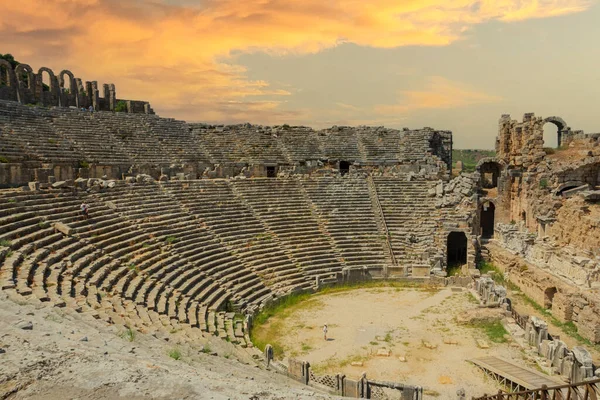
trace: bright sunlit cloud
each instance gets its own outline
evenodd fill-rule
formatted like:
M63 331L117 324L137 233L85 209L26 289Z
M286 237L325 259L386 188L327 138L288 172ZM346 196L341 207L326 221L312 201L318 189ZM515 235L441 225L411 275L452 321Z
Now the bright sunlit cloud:
M393 48L403 46L445 46L461 39L473 26L492 21L512 22L577 13L585 10L592 4L585 0L378 0L374 1L354 0L204 0L200 1L118 0L27 0L27 6L15 1L4 2L0 16L1 52L12 52L16 58L36 68L47 65L59 71L67 67L82 79L116 83L120 97L148 100L159 113L189 120L277 123L286 121L310 123L316 112L307 108L290 110L284 106L302 88L284 87L268 81L249 79L246 67L238 64L233 54L262 52L274 56L312 54L347 43L376 48ZM342 112L354 114L350 121L399 121L399 114L406 114L416 109L452 108L499 101L499 97L439 76L423 77L426 86L415 90L399 90L397 104L373 104L368 108L333 102L329 111L318 110L320 121L335 120Z

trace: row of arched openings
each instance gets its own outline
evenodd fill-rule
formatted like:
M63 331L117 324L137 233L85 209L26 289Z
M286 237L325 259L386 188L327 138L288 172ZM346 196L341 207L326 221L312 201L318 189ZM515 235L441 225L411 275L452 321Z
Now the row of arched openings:
M33 71L29 65L25 64L18 64L14 69L15 79L23 86L32 90L33 78ZM43 91L49 91L53 89L55 78L55 74L50 68L43 67L38 70L37 76L41 76ZM61 90L65 90L72 93L74 89L74 75L69 70L63 70L58 76L58 85ZM13 71L11 64L4 60L0 60L0 86L10 86L14 83L11 80L11 71Z

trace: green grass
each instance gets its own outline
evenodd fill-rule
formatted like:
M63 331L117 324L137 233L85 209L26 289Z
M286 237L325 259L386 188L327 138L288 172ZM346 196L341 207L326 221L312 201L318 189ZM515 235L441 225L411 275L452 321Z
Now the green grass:
M510 296L513 301L513 304L518 304L519 301L530 306L540 314L543 316L546 321L559 328L563 332L584 345L595 348L598 351L600 351L600 345L594 344L588 339L585 338L578 333L577 327L572 321L562 322L552 315L548 310L526 295L514 283L505 280L502 273L491 263L483 263L480 268L482 273L492 271L494 272L493 278L495 282L504 286L510 290L518 292L515 296ZM526 266L522 266L521 271L526 270ZM514 303L515 298L518 303Z
M504 343L508 340L503 336L508 334L508 331L505 329L500 320L489 322L479 322L471 324L468 326L475 328L483 330L489 340L495 343Z
M384 340L388 343L391 343L393 339L392 332L393 331L388 331L385 336Z
M507 282L504 278L504 274L496 267L492 263L486 262L480 263L480 270L481 274L486 274L491 273L493 281L498 284L506 287L510 286L510 289L514 289L517 287Z
M463 266L459 264L455 264L453 265L448 265L447 270L447 275L450 276L460 275L462 267Z
M126 341L132 342L135 340L136 336L136 331L130 328L131 327L126 327L125 331L121 332L121 333L119 336L123 339L128 340Z
M175 236L168 236L165 240L166 243L170 245L171 244L178 240L177 239Z
M202 353L206 354L210 354L212 351L210 346L207 342L207 344L205 344L201 350Z
M470 303L474 304L478 304L480 303L478 299L470 292L468 292L466 293L467 301Z
M273 347L274 357L280 357L284 355L284 348L277 341L282 336L283 328L283 320L299 309L308 310L322 306L318 296L330 294L336 294L358 289L381 288L395 288L399 290L402 288L412 288L424 291L431 292L438 291L439 288L431 286L425 286L418 282L401 281L397 282L369 281L323 288L317 293L296 293L282 298L277 302L264 308L261 312L254 317L253 328L250 333L250 337L253 344L262 351L268 343ZM279 317L274 321L270 321L273 316Z
M496 154L494 150L461 149L452 149L452 158L453 168L455 168L456 164L459 160L463 162L463 172L474 172L479 161L483 158L491 157L495 157Z
M9 247L11 246L11 242L8 240L0 240L0 246Z
M168 353L169 357L170 357L175 360L180 360L182 355L180 350L177 348L173 348L175 349L171 349Z
M8 163L9 161L6 157L2 156L0 156L0 163Z

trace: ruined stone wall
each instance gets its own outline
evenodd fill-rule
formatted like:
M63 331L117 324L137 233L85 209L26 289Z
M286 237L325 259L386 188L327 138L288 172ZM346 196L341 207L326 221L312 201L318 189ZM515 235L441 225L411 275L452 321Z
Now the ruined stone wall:
M551 301L553 314L563 321L572 321L578 326L580 333L591 340L600 341L600 321L597 316L599 300L594 293L600 286L600 205L596 202L600 197L600 193L597 189L600 182L600 145L597 134L587 135L580 131L574 131L559 117L542 118L526 113L521 123L504 114L500 120L496 147L498 160L505 165L499 180L496 202L495 235L496 243L491 245L495 250L492 259L498 266L508 271L512 281L539 304L543 305L549 301L548 292L557 291ZM551 122L558 127L559 149L544 150L543 125Z
M417 130L399 130L363 127L336 127L319 131L304 127L269 127L246 124L227 126L213 126L192 124L137 112L149 106L141 102L127 101L130 113L104 112L91 113L65 108L26 107L14 102L0 100L0 164L6 164L0 178L0 186L26 185L45 163L75 170L83 164L90 169L91 176L98 176L97 170L103 169L108 177L120 179L123 174L146 173L157 179L162 175L172 178L181 174L189 179L206 178L285 176L295 175L338 176L345 173L343 167L344 163L350 176L413 176L428 179L448 179L449 172L448 165L451 146L451 132L428 129ZM110 85L105 85L107 96L96 104L114 104L117 100ZM446 160L435 154L441 154Z
M547 293L556 291L550 303L552 315L562 322L573 322L577 328L579 334L595 343L600 343L600 299L598 295L567 284L559 277L539 268L537 264L530 262L514 252L507 249L504 245L497 243L492 243L487 245L490 251L491 261L504 273L508 280L516 285L529 297L541 306L547 306L550 300Z
M6 78L2 79L3 83L0 87L0 100L16 101L22 104L34 104L46 107L66 107L87 108L91 106L97 111L114 111L117 103L115 84L104 84L101 92L96 80L83 82L80 78L76 78L70 70L62 70L57 76L50 68L41 67L36 74L28 64L20 64L14 69L6 60L0 60L0 65L5 70ZM154 113L147 102L123 100L132 104L128 108L128 112L145 113L150 114ZM45 76L47 84L43 83Z

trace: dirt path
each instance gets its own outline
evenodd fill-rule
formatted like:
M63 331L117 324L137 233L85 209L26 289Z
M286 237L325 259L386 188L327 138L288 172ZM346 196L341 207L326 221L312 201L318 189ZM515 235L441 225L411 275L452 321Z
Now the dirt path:
M278 343L283 347L286 357L293 357L311 362L314 371L321 374L342 372L351 378L356 378L365 370L369 378L395 381L424 386L427 397L456 398L456 390L464 388L468 396L496 392L499 388L466 359L488 355L498 355L521 363L522 358L520 350L509 345L489 343L490 349L479 349L475 340L487 338L480 329L457 325L454 319L461 311L478 307L467 291L453 292L450 288L437 291L403 288L369 288L315 296L305 303L300 303L281 317L276 317L260 329L268 330L270 326L276 326L279 331ZM326 322L329 328L328 341L323 340L322 327ZM377 355L387 351L391 352L389 356Z

